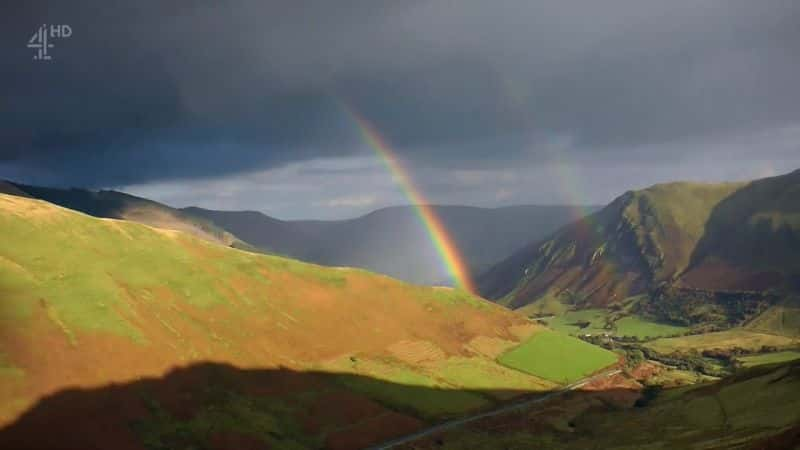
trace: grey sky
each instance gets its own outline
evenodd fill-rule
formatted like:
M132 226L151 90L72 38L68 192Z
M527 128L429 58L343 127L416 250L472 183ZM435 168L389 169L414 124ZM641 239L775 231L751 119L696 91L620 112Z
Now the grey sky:
M0 76L0 176L36 184L118 187L172 203L230 209L257 209L284 217L344 217L405 200L363 143L341 105L347 103L373 122L389 140L432 202L495 205L516 203L605 202L625 190L674 179L736 180L800 167L800 88L800 3L793 1L500 1L333 1L131 2L93 1L5 2L0 20L4 66ZM53 62L35 62L25 43L40 23L68 23L74 36L56 43Z

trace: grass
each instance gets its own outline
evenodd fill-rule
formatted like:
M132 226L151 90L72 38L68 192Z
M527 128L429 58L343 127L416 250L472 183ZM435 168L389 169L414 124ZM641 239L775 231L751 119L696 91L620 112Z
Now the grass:
M568 384L585 377L616 362L617 355L609 351L564 334L548 330L537 333L524 343L500 356L497 360L503 365L558 383Z
M615 334L619 336L629 336L636 337L641 339L658 337L679 335L688 331L687 327L658 323L646 320L638 316L627 316L620 319L615 322L616 329Z
M670 338L663 338L647 343L647 346L661 353L686 352L700 352L704 350L741 348L752 351L760 350L762 346L774 346L780 348L790 347L797 343L797 339L781 336L753 332L742 329L734 329L725 331L703 334Z
M96 218L37 200L0 194L0 327L4 332L0 352L10 345L25 346L33 356L22 373L17 355L0 358L0 374L5 380L18 379L30 393L39 394L41 374L54 373L76 386L152 375L175 364L209 360L222 361L242 367L259 367L278 364L300 369L323 364L338 355L357 355L358 362L353 369L338 371L374 377L378 382L349 380L350 388L395 408L425 418L459 414L495 402L491 394L476 394L480 389L517 391L546 390L553 384L497 364L492 355L448 359L444 356L424 364L366 364L367 358L382 358L388 347L411 336L444 350L451 358L476 338L500 339L529 324L523 317L459 289L435 288L411 285L363 270L330 268L270 255L250 253L207 242L180 232L163 230L132 222ZM23 394L0 388L0 403L10 404ZM52 361L46 356L56 348L67 348L71 356ZM422 387L431 389L431 395L412 395ZM112 361L106 355L110 347L119 356Z
M350 389L377 400L393 409L405 411L424 418L431 419L460 414L489 405L488 399L478 394L464 391L451 390L454 386L446 384L416 367L410 367L391 358L360 358L353 362L348 358L342 358L339 362L340 370L345 367L340 364L349 365L348 372L366 375L370 377L357 377L344 373L337 378L340 383ZM421 387L428 388L424 396L417 395Z
M742 363L744 367L754 367L754 366L770 364L792 361L800 358L800 351L786 351L782 352L778 352L739 357L736 359Z
M0 378L5 377L19 378L25 376L25 372L21 369L13 365L8 359L6 355L0 352Z
M162 231L135 223L113 220L100 220L40 201L5 195L0 198L0 232L4 237L0 243L0 285L4 298L0 311L0 323L24 320L39 305L75 347L80 345L82 332L104 332L126 337L140 343L147 342L147 336L130 319L136 315L129 297L146 303L179 301L200 309L264 302L264 294L272 282L270 275L291 274L304 281L328 289L346 290L348 275L379 278L364 271L334 269L284 258L239 251L194 239L182 233ZM459 289L436 289L398 284L397 288L405 291L408 297L420 302L448 306L469 306L482 309L498 308ZM230 279L241 279L248 289L233 290L229 283Z
M563 333L575 335L580 334L597 333L610 332L604 328L606 321L606 311L599 309L587 309L585 310L573 311L554 317L545 320L550 328ZM580 322L590 322L590 325L584 328L577 325Z
M626 316L613 321L608 311L601 309L586 309L577 311L570 311L554 317L543 319L551 329L564 333L574 335L607 333L619 336L629 336L644 339L679 335L689 331L687 327L678 326L654 322L635 315ZM581 322L589 322L588 326L582 328L577 324ZM611 328L606 328L607 322L611 322Z
M112 333L141 341L145 339L137 328L125 318L131 316L130 305L125 301L120 285L124 284L128 290L144 298L145 292L158 287L166 287L174 296L196 307L205 308L230 302L229 296L219 287L219 280L233 273L252 273L258 266L255 255L244 252L229 251L219 258L206 258L188 251L188 246L194 246L196 251L214 253L215 246L200 241L187 243L188 238L176 233L158 232L142 225L118 221L98 220L79 214L28 200L21 213L26 220L22 220L14 214L0 214L0 229L5 237L0 244L0 253L7 265L13 265L26 273L26 278L9 271L0 271L0 284L6 296L5 308L0 311L0 318L26 316L32 305L40 304L70 339L79 343L78 331L96 331Z
M621 408L611 400L614 393L603 399L601 393L593 393L582 398L579 392L554 407L513 418L509 426L498 425L496 420L481 426L467 427L438 435L436 443L422 444L416 447L422 449L471 450L540 448L570 450L594 448L615 449L761 448L766 446L764 439L796 426L800 418L800 378L797 363L793 367L777 367L749 369L743 373L721 382L664 390L645 408ZM791 433L784 440L772 442L775 448L794 448ZM565 422L571 425L567 428L562 427Z
M517 309L516 311L522 314L529 315L560 315L568 312L569 306L565 304L559 296L549 290L547 293L535 301L522 307ZM510 301L514 296L510 295L505 298ZM503 304L502 300L500 303Z
M341 373L340 382L349 388L376 399L393 409L407 411L419 416L430 419L457 415L488 406L496 400L503 400L525 392L551 390L556 385L543 379L505 367L492 360L482 357L444 357L436 360L422 362L411 365L390 357L360 357L343 357L319 366L314 369ZM421 387L429 388L425 396L410 395ZM351 374L369 375L369 378L348 376Z
M744 327L750 330L793 337L800 337L800 298L787 298L782 302L769 308Z
M491 405L490 400L480 394L466 391L449 389L444 387L427 389L424 395L420 395L420 386L430 382L419 375L409 371L408 376L414 380L413 384L387 383L382 380L370 378L342 376L341 383L349 389L367 396L394 409L407 412L426 419L438 419L455 416Z
M301 427L292 418L292 409L281 402L267 398L249 397L215 387L211 387L203 395L205 404L190 418L180 419L167 412L156 400L146 399L150 415L131 425L139 436L144 447L150 450L165 450L178 447L187 448L205 448L212 436L219 433L233 433L254 438L269 448L279 448L289 450L300 450L318 447L320 443L303 431Z
M532 377L496 364L491 361L480 358L452 357L446 359L431 366L431 370L439 377L451 385L482 389L536 389L543 390L553 386L549 383L535 377Z
M723 386L717 396L721 405L725 412L728 426L734 429L743 429L747 427L772 427L785 423L798 423L800 419L800 410L798 406L799 392L797 388L798 373L796 364L794 370L784 367L768 371L773 375L761 376L752 376L761 372L756 368L743 374L741 381ZM757 408L762 405L766 408Z

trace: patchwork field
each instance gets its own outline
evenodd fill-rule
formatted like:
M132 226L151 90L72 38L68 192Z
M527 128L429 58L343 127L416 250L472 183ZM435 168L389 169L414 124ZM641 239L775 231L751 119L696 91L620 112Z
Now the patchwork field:
M753 332L742 329L735 329L725 331L680 337L659 339L649 342L645 345L661 353L684 352L695 351L700 352L704 350L740 348L751 351L756 351L765 346L772 346L780 348L791 347L798 344L800 340L789 337Z
M571 335L592 333L593 334L607 332L611 331L604 328L606 321L607 311L598 309L586 309L588 310L570 311L544 320L550 328L563 333ZM585 327L580 326L585 324L588 323Z
M778 352L761 354L749 356L742 356L737 358L743 365L745 367L752 367L760 365L779 363L800 359L800 351L786 351L784 352Z
M619 336L631 336L643 339L665 336L669 336L678 335L687 332L689 329L685 327L659 323L646 320L638 316L627 316L620 319L615 322L615 334Z
M614 353L562 333L547 330L539 332L519 346L501 355L497 360L503 365L558 383L567 384L585 377L605 367L612 365L618 360L618 356Z
M690 328L650 321L637 315L629 315L619 318L615 318L613 313L602 309L587 309L585 310L571 311L558 315L541 319L549 327L560 332L573 335L606 333L618 336L629 336L644 339L678 335L687 332Z
M800 338L800 298L788 298L780 304L771 307L747 324L745 328L752 331L768 333Z

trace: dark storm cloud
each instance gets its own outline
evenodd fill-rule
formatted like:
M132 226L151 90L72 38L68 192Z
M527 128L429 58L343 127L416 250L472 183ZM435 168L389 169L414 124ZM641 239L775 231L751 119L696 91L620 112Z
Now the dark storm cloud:
M595 154L609 163L635 158L658 160L681 158L680 147L665 155L657 144L782 126L800 121L800 4L795 1L661 1L619 0L598 2L548 1L244 1L133 1L16 2L3 5L0 141L0 175L28 176L31 182L102 186L248 172L321 157L349 155L358 148L352 128L339 103L345 100L374 122L409 161L428 166L499 167L532 158L548 159L548 142L565 137L573 144L564 151ZM73 37L56 42L51 62L35 62L25 43L40 23L67 23L73 28Z

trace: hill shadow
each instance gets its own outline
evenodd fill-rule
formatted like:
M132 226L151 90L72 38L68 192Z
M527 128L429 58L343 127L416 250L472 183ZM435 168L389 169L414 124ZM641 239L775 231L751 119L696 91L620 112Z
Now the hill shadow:
M800 213L800 204L796 197L796 192L800 192L800 169L787 175L757 180L749 183L717 204L711 212L703 234L692 253L688 266L683 275L688 285L708 289L756 291L779 287L788 287L794 290L800 290L800 260L796 257L800 246L800 232L786 221Z
M358 375L322 372L302 372L286 369L241 369L227 364L202 363L172 370L161 378L151 378L90 389L66 389L41 399L14 422L0 430L0 448L20 450L46 449L187 450L324 449L360 449L420 430L447 418L466 415L447 411L449 407L458 408L472 406L479 410L491 409L502 403L495 399L517 397L514 401L548 394L544 392L481 390L451 390L394 383Z

